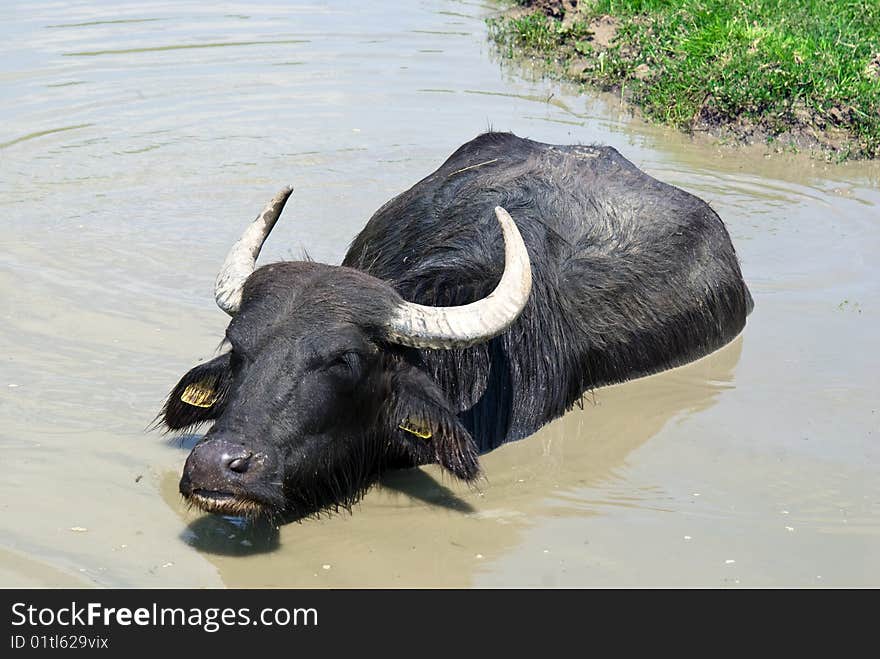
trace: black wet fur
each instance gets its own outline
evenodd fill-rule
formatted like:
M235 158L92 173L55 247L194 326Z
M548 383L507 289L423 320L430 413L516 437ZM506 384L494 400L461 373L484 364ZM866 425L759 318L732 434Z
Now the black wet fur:
M545 145L504 133L487 133L462 146L435 172L379 209L353 242L340 268L306 261L274 263L257 269L245 284L242 307L226 331L232 351L190 371L173 390L162 413L168 428L184 428L208 420L217 420L204 439L235 440L267 456L266 471L231 480L229 488L264 504L267 514L288 520L353 505L385 470L436 462L458 477L471 482L479 473L478 454L531 434L572 407L589 390L684 364L718 349L739 334L753 305L728 234L718 215L700 198L651 178L610 147ZM500 205L509 211L525 241L532 265L533 289L525 310L508 331L486 343L462 350L420 350L393 345L386 340L383 326L401 299L433 306L462 305L486 296L496 285L503 269L503 241L493 208ZM178 400L185 386L219 370L221 394L212 409L194 408ZM408 417L431 430L426 440L399 427Z

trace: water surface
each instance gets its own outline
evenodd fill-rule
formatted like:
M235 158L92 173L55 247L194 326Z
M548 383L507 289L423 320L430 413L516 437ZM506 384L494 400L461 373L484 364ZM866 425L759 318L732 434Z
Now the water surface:
M880 306L880 169L871 163L840 166L715 146L633 120L616 102L541 79L494 56L482 21L496 10L491 4L449 1L348 3L44 2L4 3L0 11L0 440L6 470L0 485L0 586L303 586L880 585L880 508L876 331ZM595 392L584 405L527 440L503 447L482 459L486 477L475 489L457 485L434 468L392 475L348 513L282 527L249 527L187 510L177 494L177 479L193 437L177 443L146 431L168 390L189 367L214 354L228 319L212 302L213 278L240 229L284 183L297 192L263 252L262 262L303 255L335 264L376 207L436 168L457 146L490 127L552 143L607 143L656 177L703 196L727 222L757 306L743 335L723 350L684 368Z

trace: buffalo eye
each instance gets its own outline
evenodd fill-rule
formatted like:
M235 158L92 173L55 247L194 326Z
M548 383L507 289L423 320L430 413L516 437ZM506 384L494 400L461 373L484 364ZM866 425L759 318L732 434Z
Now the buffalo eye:
M324 368L325 371L332 375L343 379L355 381L359 380L363 370L363 363L361 355L352 351L339 354L330 359Z
M230 341L229 363L231 372L237 374L241 372L245 367L252 363L253 359L251 355L240 346Z

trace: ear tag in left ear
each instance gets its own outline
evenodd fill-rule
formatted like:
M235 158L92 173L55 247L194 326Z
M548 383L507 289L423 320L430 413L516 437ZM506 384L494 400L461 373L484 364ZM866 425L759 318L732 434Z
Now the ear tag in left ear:
M190 405L203 408L208 408L215 404L218 398L215 387L217 382L217 378L209 377L191 384L187 387L180 396L180 400Z
M402 430L414 435L419 438L426 440L432 438L432 432L424 423L418 420L407 419L398 426Z

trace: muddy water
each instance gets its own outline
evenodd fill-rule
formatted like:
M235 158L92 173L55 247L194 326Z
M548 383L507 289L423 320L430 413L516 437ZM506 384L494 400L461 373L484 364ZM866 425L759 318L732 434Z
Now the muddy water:
M875 165L829 166L803 159L715 147L633 120L611 99L591 99L494 59L482 20L495 9L478 3L437 0L411 3L247 3L141 2L3 3L0 13L0 426L4 476L0 481L0 585L195 586L292 586L880 585L880 511L877 323L880 316L880 169ZM295 197L264 251L264 261L302 255L337 264L351 238L380 204L436 167L455 147L490 126L549 142L599 142L613 145L646 171L707 198L729 225L757 306L742 337L718 353L678 370L594 392L584 405L533 436L483 457L486 479L475 488L461 487L431 468L391 476L347 514L282 527L246 526L185 510L176 492L177 476L194 437L175 442L146 431L170 386L191 365L214 354L227 319L212 303L212 282L220 262L240 228L283 183L296 185Z

